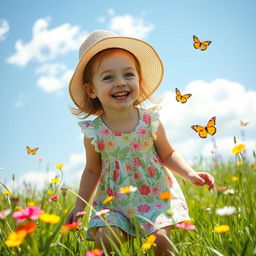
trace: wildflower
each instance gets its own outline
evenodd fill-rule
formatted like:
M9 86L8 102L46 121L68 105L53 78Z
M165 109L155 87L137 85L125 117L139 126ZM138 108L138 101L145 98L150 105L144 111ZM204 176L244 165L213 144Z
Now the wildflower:
M113 196L110 196L106 198L103 202L103 204L106 204L110 202L111 200L112 202Z
M156 236L153 234L152 234L148 236L146 240L142 245L142 249L145 250L149 250L155 241L156 240Z
M56 195L52 196L49 200L50 202L57 201L59 197L58 195Z
M167 201L171 199L171 193L169 192L163 192L160 194L160 198L165 201Z
M53 195L54 191L50 190L48 190L47 193L49 195Z
M221 216L225 216L234 214L236 211L237 210L236 207L232 206L225 206L222 208L217 208L215 212L217 212L215 213Z
M43 213L39 216L40 220L41 220L46 223L55 224L59 222L60 221L60 217L54 214Z
M11 195L12 193L10 190L6 189L1 192L6 195Z
M214 232L221 233L223 233L229 231L230 229L228 225L218 225L220 226L215 226L214 228Z
M238 154L242 152L245 148L245 145L243 144L239 144L239 145L234 147L231 152L234 154Z
M60 181L58 178L57 178L52 178L51 181L56 184L61 182Z
M35 206L31 206L29 207L28 207L19 211L14 212L13 214L13 218L17 219L17 223L22 222L27 219L36 220L38 219L40 214L43 212L40 208L41 207Z
M234 194L235 190L231 188L232 189L228 189L223 192L223 194Z
M93 250L86 252L86 256L99 256L103 255L103 250L99 249L93 249Z
M238 166L241 166L245 163L243 161L239 161L235 164Z
M36 224L33 222L29 222L25 225L20 225L16 228L16 232L23 230L24 231L28 234L30 234L34 232L36 228Z
M40 162L44 160L44 158L43 157L39 157L38 160Z
M87 213L84 211L79 211L81 212L77 212L76 216L79 217L83 216Z
M28 204L28 206L34 206L35 204L35 202L33 201L29 201Z
M233 181L238 181L240 179L236 176L232 176L231 179Z
M7 210L0 211L0 219L4 219L11 213L11 209L5 209Z
M65 165L63 164L59 164L55 166L55 168L61 170L59 169L63 169L61 168Z
M133 192L137 191L137 187L132 186L130 185L131 186L121 187L119 191L121 194L131 194L129 193Z
M6 241L5 240L5 244L9 247L15 247L20 246L27 234L27 232L23 230L19 231L10 233Z
M179 228L186 230L192 230L196 229L196 226L192 225L190 221L186 220L180 223L178 223L175 225L178 229Z
M65 197L67 193L68 189L64 187L61 187L61 191L63 196Z
M108 209L105 209L101 210L96 213L96 217L101 217L99 216L103 217L103 218L108 216L108 213L111 211Z
M172 212L171 208L167 210L166 210L165 214L170 217L173 216L173 210Z
M62 225L61 228L63 231L67 231L75 229L77 229L78 226L82 224L82 222L72 222L74 223Z

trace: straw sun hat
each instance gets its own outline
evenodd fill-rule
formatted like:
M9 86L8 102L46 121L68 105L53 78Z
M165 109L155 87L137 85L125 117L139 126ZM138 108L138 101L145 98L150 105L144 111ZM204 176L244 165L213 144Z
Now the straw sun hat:
M126 50L134 55L137 59L140 65L143 83L142 84L144 90L147 97L141 96L136 100L140 103L145 100L157 89L160 84L162 80L164 70L162 61L152 46L145 42L141 40L135 38L127 37L120 36L113 32L109 31L98 30L90 34L85 40L80 47L79 52L79 62L74 72L69 85L69 89L70 95L72 99L75 104L80 110L84 110L86 106L86 101L87 99L85 90L83 84L83 74L86 66L92 57L101 51L106 49L113 48L118 48Z

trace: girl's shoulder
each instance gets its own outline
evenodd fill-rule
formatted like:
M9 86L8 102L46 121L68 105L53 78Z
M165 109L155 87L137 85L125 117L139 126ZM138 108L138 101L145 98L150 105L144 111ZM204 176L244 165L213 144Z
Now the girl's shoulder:
M154 122L152 121L157 121L159 118L159 114L160 106L156 105L158 106L154 106L149 108L139 108L140 114L141 112L141 117L144 122L146 121L150 123Z

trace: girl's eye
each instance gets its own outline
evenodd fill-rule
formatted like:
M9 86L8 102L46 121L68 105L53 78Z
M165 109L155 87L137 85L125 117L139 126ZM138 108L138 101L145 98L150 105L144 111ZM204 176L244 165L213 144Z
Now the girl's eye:
M124 76L127 77L133 77L135 75L131 72L128 72L127 74L126 72Z
M106 75L108 76L103 77L103 80L111 80L113 77L110 75Z

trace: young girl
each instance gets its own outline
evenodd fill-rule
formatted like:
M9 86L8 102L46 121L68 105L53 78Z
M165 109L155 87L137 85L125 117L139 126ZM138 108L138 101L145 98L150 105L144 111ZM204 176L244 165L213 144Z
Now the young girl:
M159 120L159 115L156 108L147 109L139 108L138 105L150 97L160 84L163 76L163 65L160 58L152 46L143 41L133 38L119 36L109 31L96 31L89 35L80 48L80 61L72 77L69 88L71 97L77 108L76 114L93 115L98 116L92 121L81 121L79 124L84 134L84 143L86 154L86 165L80 183L79 196L88 202L96 189L93 205L94 210L91 214L88 227L87 238L95 241L96 248L102 248L102 242L107 250L111 252L111 244L109 238L118 244L116 237L106 224L107 222L122 241L126 241L129 237L155 235L155 255L171 255L172 248L166 237L169 233L170 228L175 224L189 219L187 206L181 190L173 174L165 169L166 167L196 186L208 185L210 191L214 185L214 178L208 173L194 171L173 148L168 141L163 125ZM78 197L74 208L67 217L66 222L71 223L79 219L77 213L85 209L85 203ZM99 216L104 213L105 221ZM164 200L164 195L168 197Z

